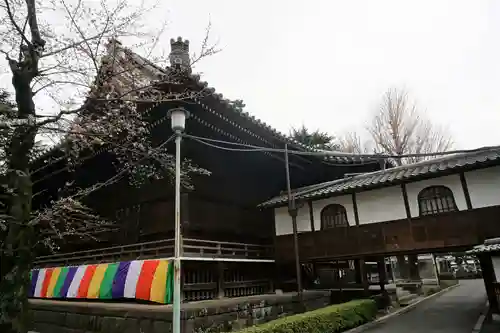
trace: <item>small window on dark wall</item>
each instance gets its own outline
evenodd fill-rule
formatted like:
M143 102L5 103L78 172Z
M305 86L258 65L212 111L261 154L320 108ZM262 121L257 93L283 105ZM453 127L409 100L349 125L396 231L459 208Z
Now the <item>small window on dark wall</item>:
M419 212L421 216L425 215L429 215L447 212L457 211L458 209L456 205L453 193L448 187L444 186L432 186L424 189L420 192L418 196Z
M346 210L343 205L336 204L332 204L323 208L321 212L321 229L327 229L339 227L348 227L348 222Z

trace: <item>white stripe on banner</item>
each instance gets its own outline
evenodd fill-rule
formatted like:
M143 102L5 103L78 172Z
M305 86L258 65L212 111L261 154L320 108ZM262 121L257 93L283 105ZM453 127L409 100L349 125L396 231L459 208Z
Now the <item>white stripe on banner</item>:
M34 297L41 297L41 292L45 275L47 269L43 268L39 270L39 274L37 278L36 286L35 288Z
M128 272L126 278L124 290L124 297L127 298L135 298L136 294L136 288L137 284L141 271L143 263L143 261L132 261L129 267Z
M86 269L88 265L83 265L78 267L75 273L75 275L71 283L67 293L66 298L76 298L78 294L78 290Z

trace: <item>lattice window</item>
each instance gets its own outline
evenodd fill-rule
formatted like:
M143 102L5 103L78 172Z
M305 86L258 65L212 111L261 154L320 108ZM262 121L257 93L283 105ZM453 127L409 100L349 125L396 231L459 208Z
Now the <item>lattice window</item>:
M418 198L419 209L420 215L429 215L447 212L457 211L458 209L456 205L453 193L448 187L444 186L432 186L424 189L419 193Z
M332 204L323 208L321 212L321 229L327 229L339 227L346 227L349 225L348 222L346 210L344 206L337 204Z

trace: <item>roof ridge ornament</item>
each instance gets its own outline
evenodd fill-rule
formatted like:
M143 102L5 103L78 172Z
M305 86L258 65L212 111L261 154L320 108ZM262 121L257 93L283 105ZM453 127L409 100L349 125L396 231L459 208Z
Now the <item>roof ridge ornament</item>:
M115 55L118 48L122 46L122 44L117 38L113 37L111 38L109 38L108 42L105 46L107 50L107 54L113 56Z
M169 57L171 67L180 70L186 71L191 74L191 64L189 52L189 40L185 39L184 41L182 37L178 37L177 40L173 39L170 40L171 50Z

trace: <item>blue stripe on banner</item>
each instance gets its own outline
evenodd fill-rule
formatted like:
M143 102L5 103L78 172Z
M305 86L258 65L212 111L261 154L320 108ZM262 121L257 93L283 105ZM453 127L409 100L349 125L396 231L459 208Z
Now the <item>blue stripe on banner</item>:
M34 297L36 286L39 274L39 270L37 269L35 269L31 271L31 284L30 288L29 297Z

